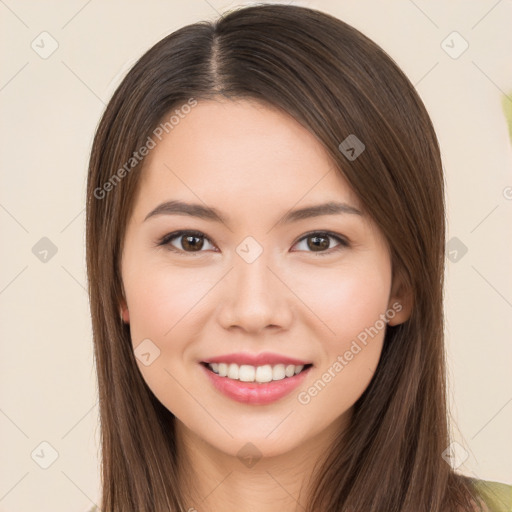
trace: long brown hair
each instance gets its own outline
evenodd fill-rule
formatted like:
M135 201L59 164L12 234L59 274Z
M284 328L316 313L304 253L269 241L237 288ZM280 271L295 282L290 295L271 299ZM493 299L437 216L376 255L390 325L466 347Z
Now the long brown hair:
M87 269L100 403L102 476L102 509L107 512L187 511L178 483L173 414L156 399L141 376L131 347L129 326L120 321L120 305L124 295L119 265L126 225L132 210L143 161L134 156L159 133L156 129L175 107L218 96L257 100L286 111L318 138L390 244L394 274L398 273L412 293L413 307L409 320L398 326L388 327L378 368L368 388L355 404L352 423L344 435L340 435L309 483L306 511L409 512L440 512L471 509L472 488L469 479L455 473L441 455L450 443L446 397L443 328L443 284L445 253L445 218L443 174L437 138L424 105L407 77L382 49L356 29L330 15L303 7L279 5L260 5L230 11L214 22L200 22L181 28L157 43L138 60L114 93L97 128L91 153L87 191ZM339 146L352 133L366 146L358 158L349 159Z

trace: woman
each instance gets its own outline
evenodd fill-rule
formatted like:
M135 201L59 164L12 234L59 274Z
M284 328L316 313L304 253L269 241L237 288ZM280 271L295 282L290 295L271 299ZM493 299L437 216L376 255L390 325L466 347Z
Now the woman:
M404 74L381 48L346 23L318 11L295 6L263 5L232 11L214 23L199 23L182 28L157 43L131 69L108 104L94 139L89 169L87 213L87 265L100 400L102 447L102 511L341 511L388 512L512 510L511 486L468 478L456 473L450 465L443 348L444 203L442 165L436 136L423 103Z

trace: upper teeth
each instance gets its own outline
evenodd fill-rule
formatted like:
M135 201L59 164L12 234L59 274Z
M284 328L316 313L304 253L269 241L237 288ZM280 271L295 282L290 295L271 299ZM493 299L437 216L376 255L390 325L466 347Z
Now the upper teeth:
M249 365L239 365L235 363L228 364L226 363L208 363L209 368L220 376L247 382L257 382L261 383L284 379L286 377L291 377L303 371L304 365L289 365L279 364L274 366L266 365L256 367Z

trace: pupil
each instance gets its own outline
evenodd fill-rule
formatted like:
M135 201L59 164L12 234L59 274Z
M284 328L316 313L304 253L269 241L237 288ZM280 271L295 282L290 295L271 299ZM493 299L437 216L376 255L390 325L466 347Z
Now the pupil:
M328 249L329 245L329 241L327 237L323 236L312 236L307 240L315 240L312 244L308 242L308 246L310 249L314 249L314 250L319 248L322 249ZM318 243L319 239L325 241L322 243Z
M186 249L190 249L195 250L199 249L199 251L202 247L204 242L201 238L194 235L187 235L182 238L184 238L183 247ZM199 246L194 245L194 242L190 243L190 240L200 241Z

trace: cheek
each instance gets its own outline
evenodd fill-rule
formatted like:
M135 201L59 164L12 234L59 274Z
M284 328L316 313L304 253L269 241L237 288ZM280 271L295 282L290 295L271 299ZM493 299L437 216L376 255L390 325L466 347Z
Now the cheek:
M184 392L180 382L186 382L188 375L183 363L183 357L191 340L196 338L200 324L193 319L197 315L201 315L201 307L208 291L215 283L212 278L191 269L174 268L156 261L142 263L141 259L135 265L125 267L124 284L130 316L130 329L132 346L136 353L150 352L151 361L148 365L137 357L137 364L146 383L160 402L173 412L186 410L190 405L190 396Z
M386 324L381 317L387 310L391 276L384 264L381 268L376 265L372 267L360 268L353 267L348 271L339 273L335 279L316 279L308 297L312 307L329 330L328 334L321 337L322 355L316 378L301 390L297 398L302 407L300 411L301 419L307 421L308 416L317 412L322 415L324 422L331 422L350 409L363 393L369 384L376 370L382 350L386 328Z
M380 318L387 311L391 281L391 269L384 259L365 262L362 257L357 264L347 265L337 271L316 272L314 280L311 276L306 281L302 281L304 294L307 285L309 292L306 296L308 306L314 311L317 318L311 327L318 335L322 330L322 336L316 336L320 341L322 354L319 370L320 379L319 390L325 384L326 390L316 403L316 407L332 409L333 417L350 407L365 390L374 374L380 358L387 324ZM306 402L317 392L314 388L311 397L306 389Z
M169 267L160 262L152 264L141 265L130 274L130 278L125 280L125 286L130 314L130 321L132 336L134 343L140 339L153 337L160 340L167 340L171 338L175 328L180 329L201 311L201 302L215 283L210 274L197 272L193 269L178 269ZM182 319L187 320L181 324Z
M363 261L358 265L347 265L337 270L331 269L316 269L315 272L303 273L303 277L296 285L299 296L304 297L307 305L319 320L324 324L328 331L327 338L334 347L340 348L366 328L374 324L386 310L389 297L391 275L384 261L365 265Z

